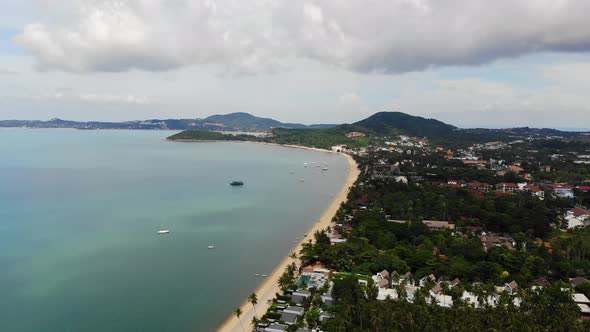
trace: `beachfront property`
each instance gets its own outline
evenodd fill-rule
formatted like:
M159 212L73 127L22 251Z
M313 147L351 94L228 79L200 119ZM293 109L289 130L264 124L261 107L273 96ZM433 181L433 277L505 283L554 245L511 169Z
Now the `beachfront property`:
M301 305L311 296L311 292L310 292L306 290L300 290L293 292L291 295L291 301L297 305Z
M453 299L449 294L445 294L445 289L451 289L461 283L457 278L450 282L438 279L432 274L420 279L418 285L408 282L404 276L397 278L392 278L390 287L386 285L380 286L375 284L378 289L377 300L382 301L389 299L392 300L398 300L403 297L408 301L412 303L415 298L417 293L427 287L429 287L428 292L428 296L426 300L441 307L449 308L453 306ZM461 294L461 300L467 304L475 308L482 308L486 305L495 305L498 301L502 292L512 295L516 295L518 290L518 286L515 281L496 287L496 292L483 298L479 298L473 292L465 291ZM383 280L383 271L372 276L373 281ZM516 306L520 305L520 299L515 296L513 302ZM395 271L392 275L398 275Z
M264 329L263 331L266 332L281 332L287 330L288 326L289 325L279 324L272 324Z
M291 325L296 324L298 320L304 313L304 308L302 307L293 306L289 306L282 311L281 316L281 320L285 322L287 325Z

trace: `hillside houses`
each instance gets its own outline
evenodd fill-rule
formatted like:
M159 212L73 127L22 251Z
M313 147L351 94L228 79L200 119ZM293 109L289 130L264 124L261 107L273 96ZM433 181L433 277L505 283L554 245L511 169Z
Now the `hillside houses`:
M522 190L528 192L529 192L534 196L540 199L540 200L544 200L545 196L545 191L536 186L531 184L528 185L525 185Z
M455 225L449 222L445 221L424 220L423 219L423 224L427 226L430 230L438 231L443 230L451 230L451 231L455 229Z
M577 207L567 211L564 216L564 220L563 225L568 229L572 229L584 227L590 225L590 211L582 208Z
M503 246L514 251L516 243L512 237L508 236L502 236L498 234L491 232L482 232L479 238L485 251L489 251L492 248L496 246Z
M519 186L517 184L513 183L505 183L504 182L496 184L495 189L496 187L496 191L505 192L515 192L520 190Z

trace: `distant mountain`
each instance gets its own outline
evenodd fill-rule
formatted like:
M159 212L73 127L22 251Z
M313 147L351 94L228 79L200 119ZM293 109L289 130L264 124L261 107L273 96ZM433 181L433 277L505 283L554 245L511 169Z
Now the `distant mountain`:
M223 115L215 115L202 119L154 119L138 121L114 122L99 122L93 121L87 122L73 121L58 119L52 119L47 121L33 120L0 120L0 127L54 128L95 129L123 129L166 130L206 130L229 131L268 131L274 128L327 128L336 126L337 125L321 124L308 125L293 123L283 123L274 119L257 117L247 113L240 112Z
M274 119L257 117L248 113L238 112L224 115L215 115L207 117L203 121L206 123L211 123L220 124L226 127L238 129L247 129L266 130L272 128L283 127L286 125ZM297 124L294 128L305 127L304 125Z

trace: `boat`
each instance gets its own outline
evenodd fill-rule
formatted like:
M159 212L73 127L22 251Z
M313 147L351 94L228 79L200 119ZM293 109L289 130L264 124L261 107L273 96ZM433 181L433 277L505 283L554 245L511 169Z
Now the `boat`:
M210 245L209 244L208 249L213 249L216 247L212 245Z
M160 235L165 234L169 234L170 232L170 230L166 229L161 229L157 231L157 234Z
M267 275L265 274L260 275L263 277L267 277Z
M302 182L306 181L303 179L298 180L301 182Z
M255 273L254 276L259 277L260 275L261 274Z
M321 169L324 171L327 171L328 169L329 168L325 167Z
M232 186L243 186L244 184L244 182L242 181L233 181L229 184Z

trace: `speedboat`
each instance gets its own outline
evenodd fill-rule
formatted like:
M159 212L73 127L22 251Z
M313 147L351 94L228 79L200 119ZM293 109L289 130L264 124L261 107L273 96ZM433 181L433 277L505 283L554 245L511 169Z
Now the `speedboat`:
M162 230L158 230L157 233L159 235L165 234L169 234L170 232L170 230L166 229L160 229Z

